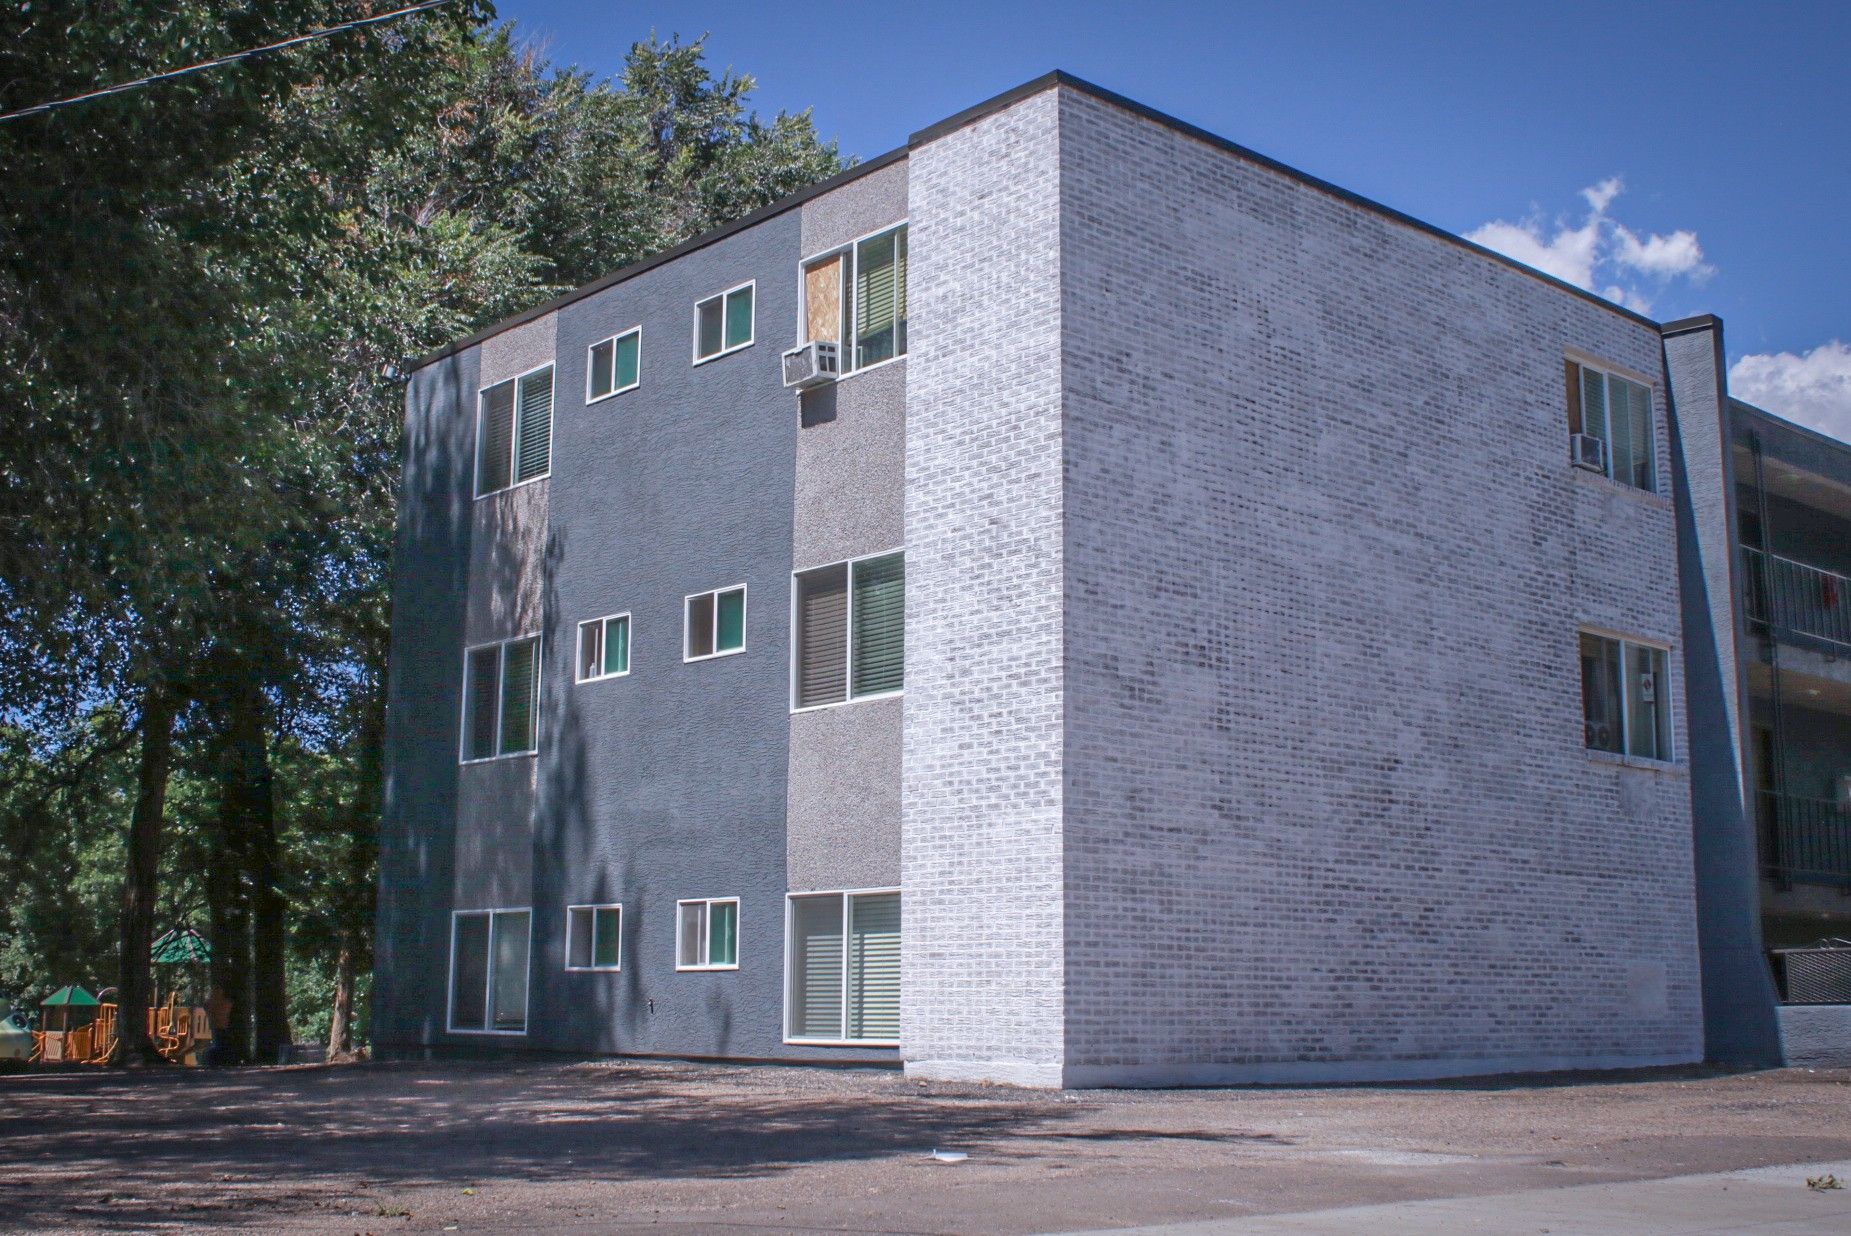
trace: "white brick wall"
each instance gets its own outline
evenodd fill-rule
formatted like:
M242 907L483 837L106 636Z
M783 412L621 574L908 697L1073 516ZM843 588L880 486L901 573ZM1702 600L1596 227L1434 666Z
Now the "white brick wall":
M1063 1063L1062 922L1062 514L1057 100L1046 93L922 147L910 159L911 263L906 485L907 661L902 770L904 933L903 1052L912 1071L1057 1085Z
M1691 1060L1702 1055L1686 770L1625 769L1583 751L1576 628L1591 624L1678 645L1677 575L1671 507L1567 467L1562 356L1571 347L1651 375L1663 373L1657 332L1527 276L1088 96L1060 92L1065 405L1065 1081L1070 1082L1376 1077ZM1661 478L1669 475L1661 378L1655 391ZM1681 658L1670 658L1682 753Z

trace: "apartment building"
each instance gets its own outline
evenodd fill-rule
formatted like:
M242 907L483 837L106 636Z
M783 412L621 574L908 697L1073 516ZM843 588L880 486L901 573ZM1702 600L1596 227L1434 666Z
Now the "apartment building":
M1778 1057L1780 1024L1765 955L1754 819L1757 682L1799 683L1796 651L1772 679L1754 668L1739 530L1742 425L1766 423L1728 403L1714 318L1663 325L1070 76L1052 74L915 134L905 147L443 350L411 377L395 584L374 1035L382 1051L504 1049L897 1064L918 1075L1055 1086L1397 1078Z

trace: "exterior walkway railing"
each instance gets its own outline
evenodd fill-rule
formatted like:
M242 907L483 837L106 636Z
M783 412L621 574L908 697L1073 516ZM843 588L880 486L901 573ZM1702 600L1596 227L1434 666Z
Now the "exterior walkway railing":
M1777 632L1793 632L1833 643L1851 653L1851 577L1744 546L1743 551L1746 568L1746 609L1749 619L1771 626Z
M1764 791L1757 794L1763 873L1781 881L1851 887L1851 808L1829 799L1813 799Z

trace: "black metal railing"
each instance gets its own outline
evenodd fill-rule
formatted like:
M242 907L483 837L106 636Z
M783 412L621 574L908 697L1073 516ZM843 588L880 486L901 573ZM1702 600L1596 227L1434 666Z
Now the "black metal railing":
M1744 546L1743 551L1746 568L1746 608L1749 619L1772 627L1778 633L1796 633L1833 643L1851 652L1851 577Z
M1851 808L1829 799L1814 799L1763 791L1756 796L1761 839L1761 858L1764 874L1781 881L1851 887Z
M1851 1004L1851 943L1841 939L1826 939L1810 946L1769 950L1779 1001L1784 1004Z

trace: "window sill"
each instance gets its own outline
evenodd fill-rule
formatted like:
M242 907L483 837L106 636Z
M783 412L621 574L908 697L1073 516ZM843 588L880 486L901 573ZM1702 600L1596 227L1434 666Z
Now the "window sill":
M1570 465L1570 470L1575 474L1576 483L1596 487L1602 490L1631 500L1652 508L1669 511L1672 505L1669 495L1660 491L1647 491L1615 480L1605 475Z
M845 700L805 706L794 706L789 710L792 716L838 709L854 705L901 698L905 694L902 690L853 697Z
M569 966L564 966L564 971L570 973L621 973L621 966Z
M627 669L622 671L575 679L575 685L587 685L629 676L631 671Z
M711 965L691 966L677 965L674 970L678 973L727 972L737 971L740 967L735 963L728 965Z
M458 761L461 766L483 765L510 760L537 757L538 749L524 751L502 754L487 757L465 758Z
M501 496L512 492L550 479L550 467L548 472L511 485L475 495L474 501L481 501Z
M898 1048L900 1044L899 1040L861 1040L797 1038L786 1037L783 1041L786 1045L824 1047L869 1048Z
M507 1037L523 1037L528 1033L524 1030L472 1029L464 1028L448 1028L446 1033L457 1035L473 1035Z
M1659 760L1591 749L1586 749L1585 754L1590 762L1643 771L1672 774L1684 774L1688 770L1682 762Z
M622 394L630 392L640 388L640 381L595 397L588 395L585 401L585 406L589 406L609 400Z
M748 349L755 345L756 340L752 339L740 344L734 345L708 356L702 357L696 357L693 361L693 366L698 366L709 363Z
M684 653L684 664L689 664L715 660L742 654L747 650L742 647L734 649L695 656L691 656Z

